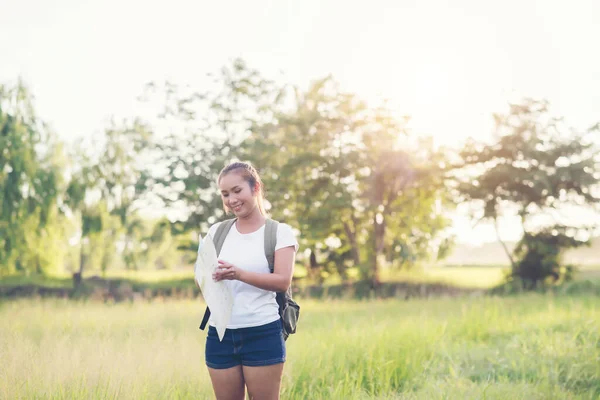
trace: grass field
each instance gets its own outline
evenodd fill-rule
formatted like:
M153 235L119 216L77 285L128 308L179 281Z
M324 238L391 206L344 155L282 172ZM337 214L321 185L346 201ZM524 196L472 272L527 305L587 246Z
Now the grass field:
M381 279L391 281L404 281L418 283L443 283L460 287L479 288L481 289L490 288L501 283L505 277L508 267L485 266L434 266L418 271L384 271Z
M299 333L288 340L288 361L285 368L282 399L596 399L600 397L600 305L597 297L529 294L503 298L484 297L399 301L303 301ZM0 303L0 399L38 398L71 399L109 398L180 399L213 398L203 354L205 334L197 328L203 309L200 301L181 301L125 303L110 305L62 300L19 300Z
M383 282L434 283L439 283L457 287L480 289L488 289L502 283L506 272L510 269L506 266L456 265L449 266L438 265L426 267L422 269L404 270L394 270L382 269L381 278ZM89 271L84 277L88 278L93 275L99 275L110 280L122 280L130 282L135 288L158 288L165 289L174 287L181 288L194 288L193 273L191 269L167 270L142 270L138 271L116 270L110 270L103 275ZM30 285L41 286L53 288L72 288L73 282L69 274L65 273L57 276L43 276L35 275L27 276L19 275L0 277L0 287L8 287ZM582 266L575 276L575 280L588 279L600 281L600 266L596 265ZM326 280L325 285L333 285L341 282L338 276ZM297 270L299 276L304 276L307 272L300 266ZM310 284L302 279L295 284L299 286ZM358 276L358 271L353 271L354 275Z

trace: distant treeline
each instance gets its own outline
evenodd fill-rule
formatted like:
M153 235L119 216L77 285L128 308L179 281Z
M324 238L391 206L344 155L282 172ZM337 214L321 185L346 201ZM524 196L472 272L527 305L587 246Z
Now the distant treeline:
M559 260L562 249L585 244L593 226L573 226L559 219L540 226L538 217L569 206L593 207L599 202L593 191L600 178L596 144L591 137L599 125L577 133L549 114L546 102L527 99L508 106L506 114L496 116L496 134L493 143L466 142L459 148L437 148L431 139L410 134L408 119L398 117L385 107L369 106L356 95L342 91L331 77L315 80L306 91L268 79L238 59L214 75L211 87L195 90L169 82L148 84L141 99L160 106L152 118L135 116L106 126L102 133L68 146L38 118L31 96L23 82L10 86L0 84L0 274L72 272L78 281L85 271L104 271L111 268L143 269L168 268L194 260L198 234L205 234L209 225L225 217L215 180L222 167L235 159L252 161L264 179L270 215L297 228L302 250L297 259L315 280L335 273L345 281L351 268L358 269L360 278L377 286L382 265L407 269L419 262L445 258L455 241L449 231L449 212L458 203L473 203L473 218L495 222L507 205L517 208L526 233L513 252L506 248L515 272L535 283L561 269L560 261L547 262L542 244L558 248L551 260ZM522 274L536 265L543 275Z

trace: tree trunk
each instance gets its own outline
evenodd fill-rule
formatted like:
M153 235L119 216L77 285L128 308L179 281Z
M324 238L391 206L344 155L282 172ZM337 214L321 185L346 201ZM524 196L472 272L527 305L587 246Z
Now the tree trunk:
M379 260L384 248L385 222L385 220L378 224L377 217L378 213L375 213L373 220L374 227L374 231L372 259L371 284L373 288L377 288L380 284L380 280L379 276L380 270Z
M320 281L321 279L320 266L317 261L315 250L314 248L310 248L309 264L308 271L307 269L308 276L311 280L315 280L316 279Z
M82 281L82 275L84 270L85 260L84 247L83 243L83 239L81 239L80 250L80 260L79 271L73 274L73 280L74 288L76 288L77 289L80 285Z
M352 228L347 221L343 223L344 225L345 232L350 242L352 249L352 255L355 266L360 266L360 252L356 238L356 223Z
M40 261L40 259L39 254L36 258L36 273L38 274L42 274L43 272Z
M494 225L496 233L497 238L500 243L502 246L510 262L513 269L515 268L515 263L509 250L507 246L500 236L499 231L497 219L498 218L494 218Z

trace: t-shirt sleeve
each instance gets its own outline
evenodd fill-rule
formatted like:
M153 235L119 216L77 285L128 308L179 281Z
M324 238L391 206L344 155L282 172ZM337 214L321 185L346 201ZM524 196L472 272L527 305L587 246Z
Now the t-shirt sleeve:
M293 230L290 225L283 223L279 223L277 231L277 241L276 245L275 250L290 246L294 246L296 253L298 250L300 248Z
M219 223L214 224L210 227L208 233L206 234L212 238L210 239L213 239L219 224L222 222L217 222ZM203 241L204 240L200 234L199 236L199 242L198 253L199 253L202 247Z
M218 222L214 224L209 228L209 230L207 234L208 235L212 238L213 240L216 233L218 227L221 223L222 222Z

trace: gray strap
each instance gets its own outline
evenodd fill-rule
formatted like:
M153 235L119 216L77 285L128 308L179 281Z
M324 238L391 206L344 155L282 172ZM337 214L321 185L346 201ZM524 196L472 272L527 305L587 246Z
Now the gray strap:
M268 218L265 222L264 245L265 255L267 259L270 270L272 274L274 271L274 256L277 240L277 234L278 222Z
M223 245L228 233L233 225L236 221L236 219L230 219L224 221L218 226L213 239L213 243L214 243L217 255L219 255Z

